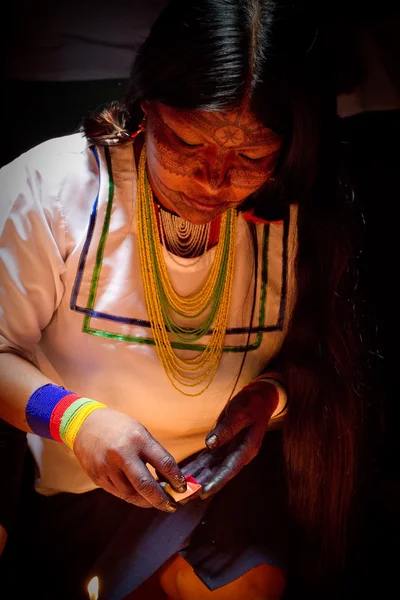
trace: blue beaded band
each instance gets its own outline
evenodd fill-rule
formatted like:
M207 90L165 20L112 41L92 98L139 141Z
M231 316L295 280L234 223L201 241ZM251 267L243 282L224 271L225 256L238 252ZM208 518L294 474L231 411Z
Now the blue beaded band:
M45 438L53 439L50 433L50 420L53 410L60 400L66 396L73 393L64 388L53 384L47 384L38 388L30 397L26 409L26 416L27 422L33 433Z

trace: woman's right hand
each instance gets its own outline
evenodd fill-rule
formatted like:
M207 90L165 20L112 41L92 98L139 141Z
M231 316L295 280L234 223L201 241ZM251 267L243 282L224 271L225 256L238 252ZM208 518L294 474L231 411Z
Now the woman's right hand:
M108 408L101 408L91 413L82 424L75 439L74 452L84 470L95 484L112 494L132 504L146 508L154 507L165 512L175 512L176 505L172 498L166 494L148 469L146 463L151 464L163 480L169 482L174 491L181 492L186 491L186 480L171 454L166 451L151 435L144 426L124 413Z

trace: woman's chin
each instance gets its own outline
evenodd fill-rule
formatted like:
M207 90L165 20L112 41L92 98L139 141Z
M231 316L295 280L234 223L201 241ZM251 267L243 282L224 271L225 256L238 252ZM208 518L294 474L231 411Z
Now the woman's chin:
M231 207L228 205L218 204L218 205L210 203L202 202L189 198L183 194L182 195L184 200L176 210L179 215L184 219L194 224L200 225L209 223L227 211Z
M224 210L212 212L203 212L198 210L192 209L194 210L189 210L179 211L180 217L185 220L194 225L204 225L212 222L218 217L225 212Z

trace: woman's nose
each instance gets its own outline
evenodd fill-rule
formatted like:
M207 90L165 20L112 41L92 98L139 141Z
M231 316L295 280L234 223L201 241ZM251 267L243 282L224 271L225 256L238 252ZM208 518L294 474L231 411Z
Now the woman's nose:
M209 182L210 188L214 191L220 189L226 182L228 171L226 167L223 163L223 161L218 161L216 164L210 165L209 174Z
M211 191L215 191L221 188L229 182L229 173L230 163L229 158L225 152L221 152L216 155L207 159L204 163L204 167L198 174L199 179L201 178L203 184L208 185Z

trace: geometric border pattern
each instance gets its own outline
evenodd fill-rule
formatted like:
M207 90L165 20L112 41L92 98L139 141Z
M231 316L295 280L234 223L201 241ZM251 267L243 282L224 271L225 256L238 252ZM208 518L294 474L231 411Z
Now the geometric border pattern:
M100 181L97 194L92 208L85 240L79 261L70 301L70 309L84 315L82 330L85 333L106 338L134 343L155 345L154 340L150 337L129 336L91 327L90 322L92 318L132 325L136 325L151 329L150 321L96 311L94 307L98 282L100 276L106 242L110 224L115 188L109 149L105 147L105 155L109 178L108 199L102 231L96 253L96 258L91 280L89 295L86 307L78 306L77 301L88 255L96 223L99 199ZM264 326L266 298L268 279L268 250L269 224L264 225L262 249L259 324L250 328L243 327L227 329L226 336L245 333L257 335L255 340L251 345L224 346L223 352L242 352L257 349L261 344L263 333L282 330L286 306L287 292L288 234L288 220L286 217L283 222L283 243L281 299L278 320L276 325ZM205 348L204 344L186 343L171 341L172 348L186 350L201 351ZM92 146L91 150L99 168L100 163L97 149ZM209 330L206 335L211 335L213 330Z

